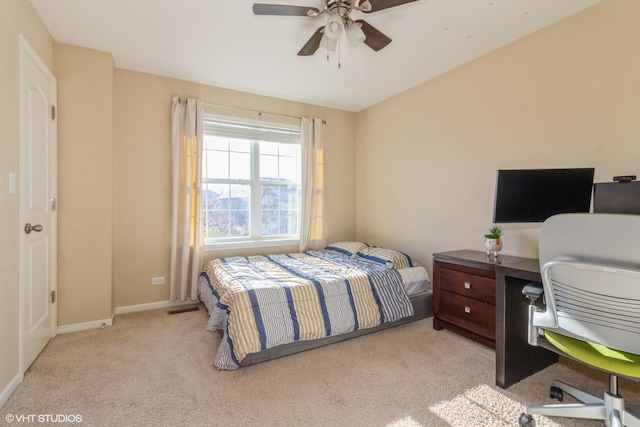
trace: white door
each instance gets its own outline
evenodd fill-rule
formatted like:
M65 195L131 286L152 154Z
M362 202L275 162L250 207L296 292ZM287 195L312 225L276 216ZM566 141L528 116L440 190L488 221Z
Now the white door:
M19 41L19 110L20 132L19 166L20 242L20 299L21 373L25 372L56 332L57 325L55 296L56 286L56 209L57 187L57 130L54 107L56 102L56 79L21 35Z

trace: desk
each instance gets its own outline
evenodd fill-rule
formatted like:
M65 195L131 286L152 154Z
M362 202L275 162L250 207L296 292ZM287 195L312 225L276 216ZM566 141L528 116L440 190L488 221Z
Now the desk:
M497 259L487 257L485 252L466 250L448 252L435 253L433 270L434 308L433 328L438 330L445 328L495 349L496 353L496 385L505 388L556 362L559 358L556 354L540 347L530 346L527 341L528 329L528 301L521 293L523 287L530 282L541 282L538 260L504 255L499 255Z
M506 388L558 361L558 355L541 347L530 346L527 341L528 329L528 301L522 294L522 288L529 282L541 282L541 277L539 271L539 261L535 259L524 259L514 263L498 265L496 270L496 385L502 388Z

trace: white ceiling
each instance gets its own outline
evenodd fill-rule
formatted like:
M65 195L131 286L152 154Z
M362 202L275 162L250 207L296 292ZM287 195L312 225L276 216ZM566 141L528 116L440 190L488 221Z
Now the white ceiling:
M321 47L314 56L300 57L296 53L326 18L257 16L252 13L252 0L31 0L54 39L59 42L111 52L117 67L268 96L357 112L597 3L602 0L422 0L369 14L352 12L352 19L364 19L393 40L389 46L376 52L363 45L353 49L342 39L339 69L337 55L332 53L328 62L325 50ZM303 5L320 8L321 0L257 0L262 3Z

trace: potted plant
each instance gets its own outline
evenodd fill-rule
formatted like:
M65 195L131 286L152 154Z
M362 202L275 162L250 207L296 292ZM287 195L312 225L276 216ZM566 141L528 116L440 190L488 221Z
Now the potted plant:
M494 257L498 257L498 252L502 249L502 241L501 237L503 233L502 228L498 226L494 226L489 229L489 233L485 235L485 247L487 252L487 256L491 256L492 253Z

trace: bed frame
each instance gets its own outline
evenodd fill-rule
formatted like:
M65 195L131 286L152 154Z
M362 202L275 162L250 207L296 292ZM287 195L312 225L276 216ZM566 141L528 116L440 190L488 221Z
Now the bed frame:
M410 296L410 300L413 306L414 312L413 316L407 317L394 322L380 324L376 327L362 330L358 330L344 334L306 341L299 341L281 345L267 349L261 352L248 354L240 364L244 367L313 349L364 335L419 320L433 316L432 301L432 291L428 291Z

